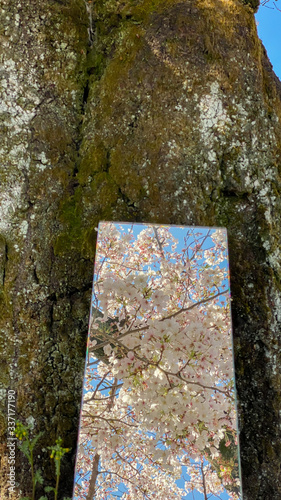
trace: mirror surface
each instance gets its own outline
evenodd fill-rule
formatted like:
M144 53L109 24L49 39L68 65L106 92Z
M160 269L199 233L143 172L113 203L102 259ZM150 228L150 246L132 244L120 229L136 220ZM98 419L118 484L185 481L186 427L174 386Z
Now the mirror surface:
M82 500L123 498L128 500L151 499L171 500L242 499L239 476L239 462L234 380L227 238L226 229L220 228L190 227L103 222L99 224L82 402L73 498Z

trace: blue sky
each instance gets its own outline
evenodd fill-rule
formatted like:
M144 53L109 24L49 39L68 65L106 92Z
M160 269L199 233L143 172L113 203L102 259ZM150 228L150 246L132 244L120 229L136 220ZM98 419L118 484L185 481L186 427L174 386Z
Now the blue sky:
M265 6L261 6L258 12L255 17L258 24L258 31L259 37L263 42L268 54L270 60L273 66L275 72L281 81L281 58L280 54L281 40L281 12L276 9L275 5L281 9L281 3L277 1L270 0Z

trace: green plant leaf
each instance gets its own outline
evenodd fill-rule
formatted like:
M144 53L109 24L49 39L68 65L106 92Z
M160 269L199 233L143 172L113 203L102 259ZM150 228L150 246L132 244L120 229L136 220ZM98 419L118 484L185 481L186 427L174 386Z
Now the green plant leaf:
M36 444L39 439L43 434L43 432L38 433L31 441L30 444L30 449L33 450Z
M34 476L35 482L35 484L40 483L38 484L43 484L44 480L41 474L41 470L39 469L37 470L36 471Z
M45 492L49 492L54 491L55 493L55 488L51 486L46 486L44 489Z
M18 445L19 449L23 452L26 457L28 458L30 464L31 455L30 457L29 441L25 441L23 442L22 443Z
M49 499L45 496L42 496L38 499L41 500L47 500Z

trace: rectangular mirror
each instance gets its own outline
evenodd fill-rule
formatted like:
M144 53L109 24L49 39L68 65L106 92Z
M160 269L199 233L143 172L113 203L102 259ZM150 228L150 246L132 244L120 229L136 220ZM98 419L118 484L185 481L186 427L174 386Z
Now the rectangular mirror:
M73 500L114 499L141 500L206 499L242 499L240 481L231 320L227 234L224 228L187 227L129 223L99 223L82 403Z

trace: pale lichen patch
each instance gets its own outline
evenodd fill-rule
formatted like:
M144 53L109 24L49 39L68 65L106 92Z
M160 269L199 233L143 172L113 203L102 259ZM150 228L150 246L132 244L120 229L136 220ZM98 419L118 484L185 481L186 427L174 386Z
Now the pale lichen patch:
M25 238L27 234L28 228L28 223L25 219L24 222L23 220L19 227L19 232L22 237Z
M199 103L200 119L200 131L202 136L203 142L211 146L214 140L216 132L220 134L226 133L227 129L231 126L231 121L226 110L224 108L221 92L219 88L219 83L216 81L211 83L210 88L210 93L204 94Z
M21 203L22 185L18 183L8 188L3 192L0 193L0 229L1 233L5 235L13 230L12 222L16 212L19 208Z

